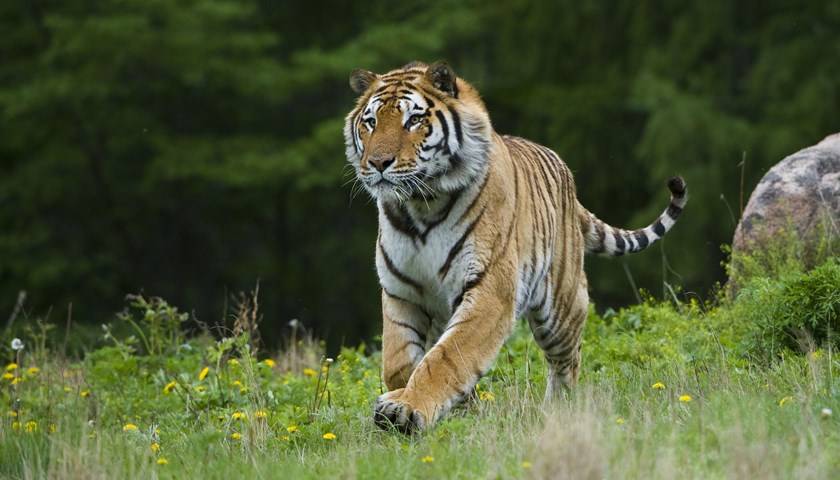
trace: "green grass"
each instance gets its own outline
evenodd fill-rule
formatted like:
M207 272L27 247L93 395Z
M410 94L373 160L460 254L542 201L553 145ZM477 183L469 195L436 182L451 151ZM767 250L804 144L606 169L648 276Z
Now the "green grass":
M840 469L840 390L834 374L840 366L831 329L839 313L840 262L830 261L812 272L752 280L739 297L714 306L694 302L671 304L652 301L601 316L591 313L585 334L583 371L580 385L560 401L543 403L543 361L524 324L506 345L489 375L480 382L476 397L425 434L408 437L376 429L371 421L372 402L381 391L378 353L362 347L344 349L331 364L321 358L321 345L308 339L296 340L281 352L253 354L246 333L216 341L206 334L185 341L179 332L185 317L163 302L134 298L132 310L120 318L137 337L107 335L110 345L88 353L83 360L70 361L52 353L43 330L23 339L27 346L17 358L4 337L2 355L19 366L0 382L0 476L15 478L357 478L839 478Z

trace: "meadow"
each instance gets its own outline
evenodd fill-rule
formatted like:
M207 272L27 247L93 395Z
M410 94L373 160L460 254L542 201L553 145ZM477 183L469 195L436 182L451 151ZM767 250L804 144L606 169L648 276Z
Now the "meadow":
M61 335L44 322L35 322L17 342L3 336L0 390L0 476L7 478L732 478L839 478L840 466L840 390L835 373L840 367L835 334L840 313L840 260L830 258L814 270L793 269L748 279L736 296L721 291L706 303L678 290L669 302L644 296L640 304L598 315L593 307L586 327L580 385L559 401L543 402L543 359L524 323L505 346L492 371L480 382L472 398L433 429L413 437L378 429L372 423L372 402L382 390L377 343L344 348L333 359L324 356L324 346L299 323L293 323L287 345L278 353L256 349L256 301L243 303L231 330L195 329L185 335L191 317L161 299L130 296L126 310L102 330L102 339L80 359L62 355Z

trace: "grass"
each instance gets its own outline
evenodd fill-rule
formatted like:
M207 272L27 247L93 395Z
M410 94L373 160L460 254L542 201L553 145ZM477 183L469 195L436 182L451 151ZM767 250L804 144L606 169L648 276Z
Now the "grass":
M109 343L74 362L51 352L45 328L30 333L21 352L9 350L11 338L3 339L8 378L0 381L0 476L8 478L442 478L838 478L840 474L840 392L834 374L840 366L830 331L840 307L830 287L840 285L840 262L830 261L813 272L757 279L743 288L741 296L718 305L647 302L617 312L591 313L585 334L583 371L580 385L561 400L544 403L543 361L525 326L521 324L472 399L429 432L411 437L376 429L371 421L372 401L381 391L379 354L363 346L343 349L332 363L323 358L318 342L297 336L281 353L254 353L247 324L220 340L206 334L185 339L180 332L186 317L162 301L136 297L120 321L134 330L134 337L105 333ZM810 328L824 340L793 343L789 339L808 337ZM802 316L796 305L811 312L804 326L790 322ZM793 297L799 303L772 304ZM252 311L239 317L257 319Z

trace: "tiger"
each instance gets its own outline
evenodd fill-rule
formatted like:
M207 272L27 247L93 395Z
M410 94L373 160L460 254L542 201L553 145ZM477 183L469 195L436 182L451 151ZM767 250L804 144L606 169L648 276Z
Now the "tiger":
M374 400L373 419L377 426L406 433L427 430L472 393L478 381L487 373L519 318L525 318L548 366L545 399L553 399L577 383L581 362L581 337L590 304L583 260L586 253L616 256L642 251L664 236L673 226L687 202L686 184L679 175L667 181L671 203L652 224L634 231L609 226L578 202L572 172L553 150L526 139L495 133L487 109L477 91L445 62L413 62L381 75L357 68L348 81L358 98L343 127L347 159L359 181L378 207L375 265L381 288L382 328L382 379L388 391Z

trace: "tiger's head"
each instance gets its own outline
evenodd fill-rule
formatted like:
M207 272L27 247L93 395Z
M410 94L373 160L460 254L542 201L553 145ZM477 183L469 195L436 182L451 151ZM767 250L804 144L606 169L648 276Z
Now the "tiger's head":
M401 201L433 197L439 193L456 191L471 183L485 170L493 130L485 107L476 90L453 72L446 63L438 62L430 66L414 62L380 76L365 70L354 70L350 77L351 88L360 95L356 107L347 115L344 131L347 158L367 191L376 199Z

